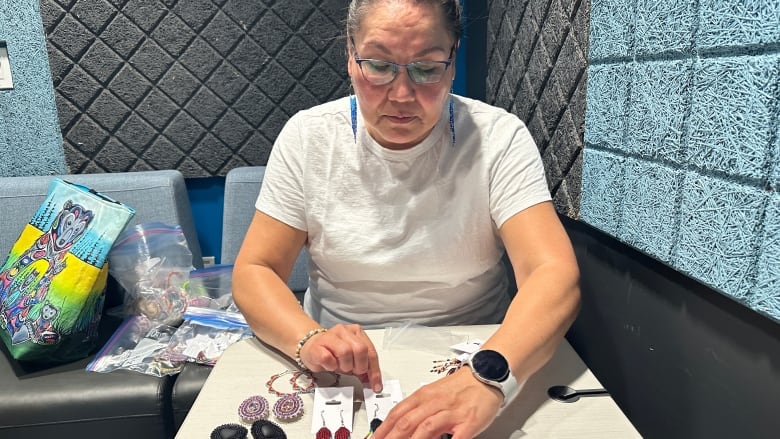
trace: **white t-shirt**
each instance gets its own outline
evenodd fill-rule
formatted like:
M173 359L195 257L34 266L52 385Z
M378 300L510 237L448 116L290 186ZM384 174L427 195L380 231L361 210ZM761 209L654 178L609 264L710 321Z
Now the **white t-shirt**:
M503 222L523 209L551 199L539 152L525 125L514 115L481 102L453 95L456 144L452 143L447 105L432 133L416 147L401 151L386 150L368 135L358 111L357 135L353 134L349 98L340 99L299 112L291 118L280 133L271 152L256 208L272 217L308 234L310 286L304 301L304 310L325 327L348 322L377 327L410 322L429 326L444 325L500 323L509 304L505 269L501 261L504 250L498 231Z

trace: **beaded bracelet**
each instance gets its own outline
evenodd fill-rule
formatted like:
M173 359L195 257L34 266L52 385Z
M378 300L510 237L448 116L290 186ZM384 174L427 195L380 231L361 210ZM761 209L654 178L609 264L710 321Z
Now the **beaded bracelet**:
M307 369L300 356L301 349L308 340L315 335L322 333L327 332L327 329L323 328L317 328L310 331L300 339L296 347L294 359L300 369L305 370Z

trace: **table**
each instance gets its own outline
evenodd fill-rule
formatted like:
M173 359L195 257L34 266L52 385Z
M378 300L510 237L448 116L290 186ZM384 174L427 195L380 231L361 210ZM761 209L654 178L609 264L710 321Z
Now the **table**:
M549 363L527 381L520 394L479 438L484 439L525 438L637 438L641 437L610 396L581 398L575 403L564 403L552 400L547 395L547 389L554 385L567 385L577 389L589 389L603 387L565 339L563 340ZM236 409L245 398L258 394L265 396L271 406L277 399L266 391L265 382L271 375L296 367L292 361L256 339L246 339L229 347L215 366L177 434L176 439L207 438L214 428L224 423L240 423ZM394 339L398 342L390 346L384 346L385 336L392 339L390 330L375 329L366 331L377 348L384 379L399 379L404 396L409 395L423 383L435 380L440 376L429 372L433 360L443 359L449 351L447 347L435 348L424 343L416 349L403 346L403 338ZM457 341L476 338L485 340L497 329L496 325L431 328L439 338L444 337ZM313 394L304 394L305 412L300 420L282 425L289 439L311 438ZM366 410L362 405L363 394L361 384L352 377L345 377L340 385L354 384L355 410L352 438L362 439L367 432Z

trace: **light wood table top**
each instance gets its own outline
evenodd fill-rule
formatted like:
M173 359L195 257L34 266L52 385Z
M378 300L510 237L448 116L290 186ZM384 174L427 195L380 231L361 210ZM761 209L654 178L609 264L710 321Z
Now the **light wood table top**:
M580 398L574 403L564 403L549 399L546 389L555 385L567 385L576 389L594 389L602 386L565 339L548 364L527 381L518 397L507 407L480 439L529 438L636 438L641 437L610 396ZM245 398L254 395L263 395L272 407L277 397L268 393L265 383L271 375L296 367L293 362L255 339L248 339L233 345L227 349L215 366L177 434L176 439L208 438L212 430L221 424L240 423L238 407ZM430 372L433 361L453 356L446 346L439 350L421 344L423 348L413 349L401 347L405 344L402 336L393 346L384 346L385 330L366 330L377 349L384 380L398 379L405 397L424 383L433 381L441 376ZM496 330L497 325L428 328L437 331L436 335L458 341L466 339L486 339ZM343 377L340 386L354 385L355 413L352 438L362 439L367 433L367 414L362 402L363 398L362 385L353 377ZM302 419L289 423L280 423L290 439L315 437L311 432L314 395L303 394L305 409ZM276 421L271 413L271 421Z

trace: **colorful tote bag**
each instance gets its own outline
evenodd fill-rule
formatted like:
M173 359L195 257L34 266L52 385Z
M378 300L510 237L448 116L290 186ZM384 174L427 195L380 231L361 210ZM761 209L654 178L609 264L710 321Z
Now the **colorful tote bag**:
M108 273L107 255L114 241L135 213L133 209L83 186L53 178L46 198L13 246L0 271L0 336L14 358L21 360L67 361L85 357L94 346L103 305Z

